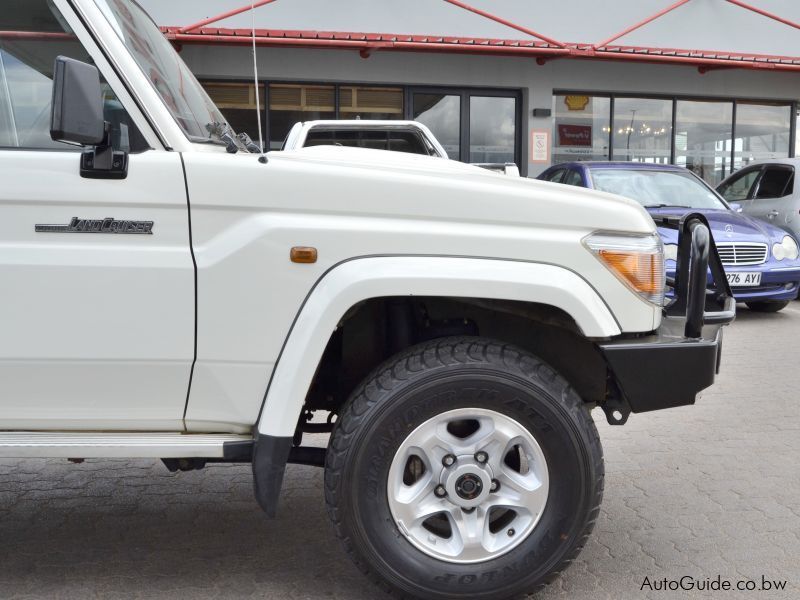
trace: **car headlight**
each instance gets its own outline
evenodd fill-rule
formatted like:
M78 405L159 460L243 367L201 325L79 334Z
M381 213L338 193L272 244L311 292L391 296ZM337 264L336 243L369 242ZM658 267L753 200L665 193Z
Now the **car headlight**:
M773 244L772 252L775 259L780 261L785 259L796 260L800 254L797 242L792 237L787 235L783 239L780 243Z
M674 244L666 244L664 247L664 252L665 260L677 261L678 253L678 245Z
M619 279L629 288L647 301L658 306L663 306L665 282L664 255L664 246L659 236L655 234L645 235L628 235L598 232L584 239L585 246Z

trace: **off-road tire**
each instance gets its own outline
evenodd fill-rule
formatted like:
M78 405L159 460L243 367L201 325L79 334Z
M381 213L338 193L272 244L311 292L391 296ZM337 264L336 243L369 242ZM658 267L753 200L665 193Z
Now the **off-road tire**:
M355 390L343 408L331 437L325 469L325 497L328 512L338 537L355 564L379 586L398 597L498 600L534 591L555 579L580 552L593 528L602 500L604 470L601 443L588 409L576 392L556 371L535 356L515 346L474 336L434 340L411 348L381 365ZM550 480L547 504L537 525L524 541L502 556L478 563L458 564L433 558L413 546L394 523L387 498L387 474L395 452L407 435L423 422L445 411L465 407L489 409L514 418L533 434L546 456Z
M750 310L763 313L775 313L780 311L784 308L789 305L790 301L757 301L753 302L747 302L746 304Z

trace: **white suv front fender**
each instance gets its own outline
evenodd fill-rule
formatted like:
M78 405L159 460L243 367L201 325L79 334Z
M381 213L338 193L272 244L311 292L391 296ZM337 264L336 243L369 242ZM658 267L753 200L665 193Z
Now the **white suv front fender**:
M292 327L276 364L258 421L258 434L279 437L293 437L305 398L330 336L348 310L359 302L373 298L393 296L432 296L465 297L533 302L554 306L562 310L572 317L585 336L603 338L619 335L621 331L611 312L598 294L583 278L571 271L554 265L516 261L468 258L419 256L415 257L376 257L356 259L340 264L329 271L310 292Z

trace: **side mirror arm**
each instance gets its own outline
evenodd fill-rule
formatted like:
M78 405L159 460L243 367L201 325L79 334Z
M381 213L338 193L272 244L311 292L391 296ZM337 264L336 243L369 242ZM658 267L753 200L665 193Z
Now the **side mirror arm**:
M114 151L111 141L111 126L110 122L104 122L104 133L102 141L98 144L82 153L80 165L80 175L85 178L106 179L123 179L127 178L128 154L122 151Z

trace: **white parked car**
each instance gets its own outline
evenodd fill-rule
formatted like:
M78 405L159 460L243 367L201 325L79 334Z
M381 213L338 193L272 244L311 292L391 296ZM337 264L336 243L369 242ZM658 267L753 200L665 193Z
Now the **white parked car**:
M665 308L664 252L653 221L638 203L620 197L520 178L500 177L472 166L428 156L332 146L263 154L235 135L179 56L135 0L31 0L19 4L0 36L0 240L0 457L122 457L162 459L170 469L199 469L209 462L252 462L256 500L274 517L287 462L324 465L326 507L343 546L363 570L400 594L428 598L502 598L533 590L564 570L584 545L598 515L604 481L602 451L590 410L600 406L611 424L622 425L632 413L692 404L698 392L712 384L719 364L721 326L735 318L735 308L704 218L690 215L672 223L681 233L674 303ZM303 433L331 431L328 448L304 447ZM710 265L716 289L706 294L706 272Z
M447 152L426 125L415 121L387 120L357 120L322 120L299 122L293 126L282 146L282 150L291 150L322 145L331 145L393 151L437 157L447 159ZM477 166L504 174L518 177L520 173L516 163L472 163Z

